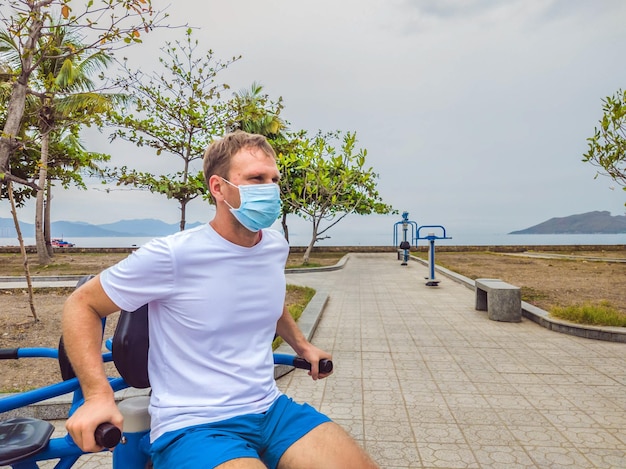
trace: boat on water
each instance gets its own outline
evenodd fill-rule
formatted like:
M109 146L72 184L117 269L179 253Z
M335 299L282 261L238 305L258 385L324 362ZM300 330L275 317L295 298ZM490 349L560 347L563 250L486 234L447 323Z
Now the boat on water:
M61 238L55 238L51 240L51 243L53 247L64 247L62 248L69 247L73 247L76 245L73 243L71 243Z

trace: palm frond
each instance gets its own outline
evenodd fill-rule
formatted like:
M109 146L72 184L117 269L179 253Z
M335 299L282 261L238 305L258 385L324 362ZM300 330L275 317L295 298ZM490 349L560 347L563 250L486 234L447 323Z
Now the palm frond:
M9 70L16 71L21 68L19 49L12 36L8 34L5 30L0 30L0 63L4 64L4 68L8 68Z

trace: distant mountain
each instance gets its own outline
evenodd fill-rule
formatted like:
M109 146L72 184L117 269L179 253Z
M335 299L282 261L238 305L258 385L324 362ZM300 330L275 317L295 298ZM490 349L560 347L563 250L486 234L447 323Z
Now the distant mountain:
M606 211L594 211L591 212L558 218L552 218L544 222L526 229L512 232L508 234L615 234L626 233L626 216L611 216L610 212Z
M82 222L59 221L51 223L52 237L62 237L66 238L77 237L148 237L165 236L179 231L179 223L170 224L154 219L136 219L134 220L124 220L108 224L94 225ZM12 238L16 236L13 220L9 218L0 218L0 237ZM20 221L20 226L23 237L35 237L34 225ZM203 224L199 222L186 223L186 230Z
M175 233L180 230L179 223L173 224L168 224L160 220L154 219L135 219L133 220L122 220L114 223L98 225L99 228L121 233L132 233L131 235L125 234L123 236L135 236L139 237L160 236L164 236ZM201 225L203 223L197 222L192 223L186 223L185 228L188 229Z

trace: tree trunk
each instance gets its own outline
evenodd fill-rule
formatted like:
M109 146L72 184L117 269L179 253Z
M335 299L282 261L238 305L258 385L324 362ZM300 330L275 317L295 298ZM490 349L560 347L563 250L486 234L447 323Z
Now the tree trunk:
M281 223L285 239L289 244L289 231L287 223L287 213L283 213Z
M26 84L21 84L19 81L14 84L9 100L5 125L2 134L0 134L0 173L4 172L8 172L10 157L15 149L19 146L17 142L16 137L20 131L21 121L24 113L27 88Z
M303 258L303 264L306 265L309 263L310 255L317 239L318 224L314 221L313 220L313 225L312 236L310 242L305 251Z
M44 223L44 200L45 190L39 190L36 197L35 228L35 235L38 260L39 265L43 266L51 263L51 258L46 247L43 225ZM47 179L47 168L49 144L49 131L42 132L41 155L38 184L41 188L45 187Z
M310 259L310 255L312 251L312 249L315 243L315 237L313 237L310 242L305 251L303 258L303 263L304 265L308 265Z
M180 207L181 213L181 217L179 227L181 232L185 230L186 222L186 205L188 201L182 201L180 202L181 208Z
M50 257L54 257L53 248L51 242L51 206L52 194L51 190L52 186L50 177L47 178L46 195L44 211L44 238L47 250Z
M18 146L16 138L20 131L21 124L25 108L25 103L29 79L33 71L32 66L37 44L40 37L43 24L41 11L42 3L30 2L31 14L30 19L32 22L29 29L28 38L24 45L24 50L22 56L22 65L20 74L12 89L8 104L5 124L3 131L0 135L0 180L5 179L1 174L8 171L10 158L13 152ZM50 2L42 2L46 4Z
M28 262L28 257L25 248L20 226L17 215L11 182L8 182L7 186L9 198L11 206L11 211L17 235L23 260L24 271L27 284L30 310L35 322L39 320L35 309L33 291Z

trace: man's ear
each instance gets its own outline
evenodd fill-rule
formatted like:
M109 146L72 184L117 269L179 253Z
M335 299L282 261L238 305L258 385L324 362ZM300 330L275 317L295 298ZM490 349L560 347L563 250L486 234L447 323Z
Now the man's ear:
M221 190L222 179L216 175L212 175L209 179L209 190L211 194L216 201L221 201L225 199Z

